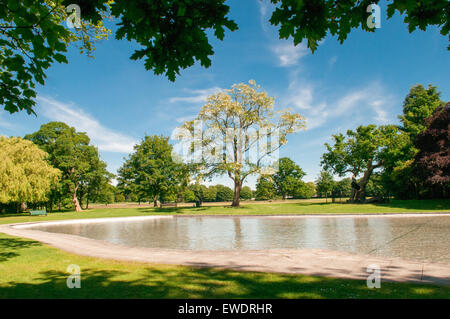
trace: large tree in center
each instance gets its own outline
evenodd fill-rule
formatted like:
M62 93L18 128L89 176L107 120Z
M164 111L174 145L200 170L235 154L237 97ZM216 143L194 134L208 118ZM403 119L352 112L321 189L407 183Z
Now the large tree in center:
M296 132L305 126L303 116L285 110L274 112L274 98L270 96L251 80L248 84L242 83L233 85L231 89L214 94L208 97L207 102L202 108L195 121L186 122L181 132L177 132L184 137L193 133L194 137L193 148L190 149L196 158L201 162L199 175L203 177L227 174L234 184L234 195L232 206L240 206L240 192L244 181L250 174L259 174L276 173L268 168L272 165L277 165L279 159L275 156L279 148L287 142L287 135ZM199 124L202 129L200 133L198 129Z
M349 129L346 135L340 134L333 135L334 145L325 144L327 152L323 154L321 163L325 170L329 170L340 176L344 176L347 174L352 174L356 177L363 174L359 182L360 189L352 193L350 200L355 201L361 201L365 199L365 189L371 175L375 169L383 167L392 155L390 154L398 141L399 129L393 125L382 126L378 127L374 125L368 125L366 126L360 126L354 131Z

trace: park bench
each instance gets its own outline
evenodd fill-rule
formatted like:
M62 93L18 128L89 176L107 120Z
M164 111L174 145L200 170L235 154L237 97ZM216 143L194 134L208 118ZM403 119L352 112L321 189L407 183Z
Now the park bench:
M160 203L160 208L167 207L177 207L177 203L175 202L173 203Z
M30 216L39 216L41 215L46 216L47 214L46 210L30 210L29 212Z

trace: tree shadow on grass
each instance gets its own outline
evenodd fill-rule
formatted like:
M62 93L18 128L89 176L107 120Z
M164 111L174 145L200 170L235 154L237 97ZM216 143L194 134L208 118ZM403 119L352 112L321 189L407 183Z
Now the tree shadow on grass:
M41 245L38 242L24 239L16 238L0 238L0 262L3 262L20 255L15 251L19 251L21 249L27 248Z
M131 275L133 279L129 279L130 273L126 271L108 270L81 269L81 288L67 289L66 281L69 274L61 271L49 271L39 272L32 283L10 282L5 286L0 286L0 298L256 298L260 299L267 298L450 298L450 287L422 286L407 284L399 284L383 283L381 289L368 289L365 281L350 280L321 277L310 277L294 275L270 275L262 273L229 271L212 268L174 267L165 268L149 267Z

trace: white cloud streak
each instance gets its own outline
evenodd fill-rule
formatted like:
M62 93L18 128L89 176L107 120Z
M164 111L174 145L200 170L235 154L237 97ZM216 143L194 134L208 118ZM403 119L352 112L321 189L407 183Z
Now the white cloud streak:
M292 42L288 42L284 41L285 42L278 43L272 46L272 50L278 58L278 62L279 66L283 67L287 67L297 65L302 57L306 56L309 52L306 46L303 42L295 46Z
M222 90L221 88L217 87L211 87L213 88L193 90L189 89L184 90L189 94L189 96L177 97L173 97L169 99L169 103L181 103L179 102L186 103L202 103L206 102L207 97L218 92Z
M289 86L288 93L283 100L284 105L296 107L305 116L308 129L318 128L331 121L335 121L339 118L342 120L358 121L365 119L376 124L385 124L392 120L388 111L391 106L393 100L384 87L377 82L370 83L364 87L356 88L350 90L345 94L340 97L334 99L328 98L317 99L314 87L309 84L303 84L294 79Z
M49 97L38 96L37 100L39 104L39 110L42 115L53 121L60 121L74 127L81 132L86 132L90 138L92 143L97 146L99 150L104 151L122 153L129 153L133 151L133 147L137 142L134 138L115 131L104 126L97 120L78 107L74 105L61 102Z

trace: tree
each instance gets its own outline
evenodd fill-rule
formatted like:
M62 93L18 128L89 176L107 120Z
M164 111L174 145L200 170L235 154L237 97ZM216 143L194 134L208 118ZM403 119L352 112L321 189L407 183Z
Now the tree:
M152 199L156 208L158 200L163 201L173 198L174 194L178 191L178 187L185 180L185 172L181 164L173 162L171 154L172 148L166 137L153 135L154 136L145 136L141 143L134 146L134 151L129 157L118 171L119 179L122 183L128 183L134 185L141 198L147 198Z
M49 160L52 165L62 171L61 186L57 189L61 192L55 195L60 202L69 192L73 204L77 212L82 211L79 199L78 192L90 185L95 175L102 175L104 176L109 174L106 170L106 164L100 160L97 148L89 144L90 140L86 133L76 132L76 129L61 122L50 122L41 126L37 132L24 136L49 154Z
M220 185L216 185L217 194L216 195L216 201L219 202L228 202L233 200L233 198L234 194L232 189L226 186L222 185L218 184Z
M195 202L196 198L194 193L191 189L187 188L184 190L183 197L183 201L186 202Z
M256 185L256 189L255 196L256 200L267 200L274 199L276 196L276 189L274 184L270 177L262 176L260 176Z
M204 201L207 202L214 202L216 201L217 193L217 188L214 186L209 186L204 189Z
M317 192L321 197L325 196L327 200L329 194L331 194L335 184L335 180L334 182L333 177L328 171L322 170L316 182L316 188Z
M294 198L307 199L311 198L315 195L316 191L316 188L314 183L310 182L306 183L302 181L298 182L300 183L297 183L293 191L293 194Z
M241 199L246 200L251 200L253 197L253 193L250 187L249 186L246 186L242 187L240 195Z
M350 197L351 195L352 190L351 183L352 182L350 178L345 178L335 182L332 192L335 198L336 197L342 197L342 196L346 197Z
M427 129L418 135L415 141L415 145L419 150L414 160L414 169L424 182L432 187L434 192L433 197L443 197L448 196L450 181L450 124L450 103L447 103L445 107L439 107L430 118L426 120Z
M414 158L418 151L414 145L417 136L426 130L426 119L430 117L436 109L445 103L440 98L441 93L437 91L437 88L429 84L426 90L422 85L416 85L411 88L404 101L402 114L399 118L402 124L400 127L400 133L396 138L396 143L391 148L384 164L384 170L381 179L384 186L385 190L399 198L418 198L423 190L423 180L420 174L416 174L412 166Z
M110 31L103 27L103 21L109 16L117 21L118 28L115 34L116 39L125 39L135 42L140 46L131 56L132 60L145 59L144 67L148 70L153 70L156 75L165 73L172 82L180 70L192 66L198 60L203 67L209 67L211 63L210 57L214 52L208 38L208 30L213 30L216 38L223 40L226 28L232 31L237 29L236 23L227 18L229 7L223 4L223 0L148 1L144 0L97 0L93 1L81 0L15 0L0 4L0 92L0 103L11 113L24 109L29 113L34 113L35 83L44 84L45 73L54 61L67 64L65 53L69 44L79 42L81 51L93 52L95 41L107 37ZM80 21L72 24L77 28L69 29L62 24L73 12L66 12L70 5L80 5Z
M46 201L52 186L56 184L61 174L59 170L53 167L47 162L48 154L40 149L31 142L23 139L14 137L8 138L0 136L0 203L6 204L11 203L36 203ZM23 204L22 208L27 208Z
M283 199L286 199L288 195L293 195L294 191L301 182L301 180L306 174L295 162L285 156L284 158L280 158L278 171L272 176L278 194L282 196Z
M96 202L105 204L106 205L113 203L114 203L115 197L115 187L108 183L106 183L102 185L102 186L99 190L95 197L94 197Z
M287 143L287 135L295 132L304 127L304 121L302 116L285 111L278 112L277 117L273 111L275 99L271 97L251 80L248 84L234 84L231 89L208 96L207 104L203 106L196 120L187 122L174 133L173 137L187 142L188 148L182 148L188 152L181 158L186 161L200 161L200 176L207 177L218 175L227 174L234 184L234 195L232 206L239 206L241 189L246 177L252 174L271 174L275 171L273 167L277 162L276 153L281 146ZM206 130L199 130L199 126L206 126Z
M437 91L437 88L429 84L426 90L421 84L411 87L409 94L406 97L403 104L403 114L399 118L402 123L402 131L408 133L413 144L417 135L421 133L425 130L426 126L425 120L433 115L433 112L439 107L444 105L444 103L440 98L441 93Z
M323 154L321 164L325 170L330 170L335 174L342 176L348 173L352 174L356 177L361 174L363 175L359 182L360 189L354 192L350 199L352 201L363 201L365 198L365 188L374 170L382 167L390 157L392 150L396 149L396 145L398 141L399 129L393 125L379 126L369 125L367 126L361 126L357 127L356 131L348 130L346 136L339 134L333 135L334 145L332 146L325 142L327 152Z
M307 45L313 53L320 42L329 34L336 36L341 44L345 41L352 29L360 27L365 31L374 32L376 28L370 28L367 23L370 13L366 12L369 5L379 3L379 0L370 0L358 1L354 0L344 1L305 0L301 1L293 0L270 0L277 6L270 19L271 25L279 26L279 37L286 39L292 36L295 46L306 39ZM387 7L387 17L391 18L397 11L404 16L404 22L408 24L408 29L410 33L417 29L424 30L431 25L439 26L442 35L446 36L450 29L450 4L447 0L415 1L393 0Z
M195 199L196 207L201 207L203 202L205 199L205 194L207 191L207 187L203 185L202 185L197 182L197 183L189 185L188 188L193 192Z
M68 63L65 54L70 43L80 43L80 51L91 55L94 49L95 42L108 36L109 32L104 26L101 18L94 23L82 20L76 29L68 29L62 23L68 16L65 6L60 3L63 1L43 0L17 0L13 1L2 1L0 7L0 105L3 105L5 110L12 113L25 109L29 114L34 113L33 107L35 103L34 99L36 95L35 87L36 83L43 85L46 77L46 71L54 61L61 63ZM100 17L105 17L106 8L99 9L98 13Z

